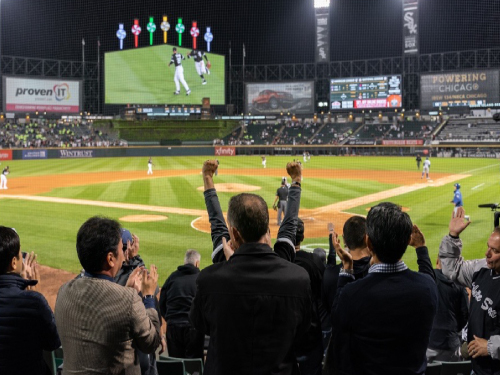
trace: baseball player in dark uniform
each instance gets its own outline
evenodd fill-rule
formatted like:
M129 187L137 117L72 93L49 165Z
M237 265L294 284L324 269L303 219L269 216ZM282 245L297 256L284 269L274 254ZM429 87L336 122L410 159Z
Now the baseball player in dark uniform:
M207 65L211 63L208 60L207 55L202 51L197 49L193 49L187 56L189 60L189 58L193 57L195 64L196 70L198 74L202 79L202 85L206 85L207 83L206 78L205 80L204 74L210 74L210 72L208 68L203 60L204 57L207 62Z
M286 213L288 194L288 187L286 183L286 179L282 179L281 187L277 189L276 196L275 200L273 204L273 209L277 209L278 213L277 220L277 225L279 226L281 225L282 215L283 213L283 218ZM278 202L278 207L277 205Z
M8 166L4 168L1 175L0 176L0 189L8 189L7 186L7 177L6 177L9 173L9 166Z
M182 64L182 60L186 59L182 54L178 53L176 48L174 46L172 56L169 64L169 68L173 64L175 65L175 69L174 80L176 87L175 95L180 95L180 84L181 82L186 91L186 95L189 95L191 92L184 78L184 70Z
M419 154L416 157L417 169L420 170L420 165L422 160Z

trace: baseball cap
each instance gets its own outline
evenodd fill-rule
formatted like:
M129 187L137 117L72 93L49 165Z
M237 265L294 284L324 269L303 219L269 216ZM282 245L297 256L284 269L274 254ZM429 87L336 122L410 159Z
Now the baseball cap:
M124 247L128 246L127 245L127 243L129 240L132 244L133 240L132 235L130 231L124 228L122 228L121 231L122 242Z
M459 183L455 183L454 186L455 188L460 189L461 185Z

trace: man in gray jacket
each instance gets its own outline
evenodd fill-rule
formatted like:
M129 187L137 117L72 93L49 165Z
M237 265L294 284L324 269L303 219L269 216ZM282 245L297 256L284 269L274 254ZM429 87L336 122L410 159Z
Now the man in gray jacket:
M462 256L462 243L459 236L471 222L465 220L465 210L460 206L449 224L449 234L443 238L440 246L439 255L441 260L443 273L452 280L471 289L471 295L468 324L468 352L472 359L472 366L476 375L500 375L500 323L499 319L500 307L500 229L496 227L487 242L487 247L485 258L465 261Z
M158 275L156 267L152 265L149 274L145 268L138 267L130 274L126 287L116 284L113 280L124 262L120 226L116 221L100 217L93 217L84 222L77 235L77 251L80 262L85 270L84 276L70 281L60 288L55 306L55 318L64 351L64 374L123 374L140 375L141 372L134 347L145 353L153 354L160 343L160 327L158 315L155 309L153 294L157 286ZM139 296L138 291L142 292L143 298Z

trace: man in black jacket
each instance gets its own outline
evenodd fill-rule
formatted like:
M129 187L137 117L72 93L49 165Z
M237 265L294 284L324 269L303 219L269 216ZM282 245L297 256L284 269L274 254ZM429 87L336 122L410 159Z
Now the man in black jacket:
M465 288L452 281L443 274L440 259L438 256L434 271L438 290L438 306L431 333L427 353L427 359L429 363L435 361L444 361L451 362L460 360L460 334L467 322L468 316L468 295Z
M26 274L20 247L20 239L16 232L9 228L0 225L0 375L16 375L20 374L43 375L48 374L48 369L43 359L43 350L52 351L61 345L52 311L43 295L36 291L38 280L38 271L34 254L28 254L25 261L29 269Z
M203 358L204 335L195 330L191 325L189 321L189 312L194 298L196 294L196 281L200 272L199 267L200 267L201 255L195 250L189 249L186 253L184 261L184 265L178 267L168 278L165 282L161 290L160 299L160 305L161 313L167 324L167 343L168 353L170 357L183 358Z
M190 312L190 318L194 327L210 336L205 371L205 375L262 374L299 374L295 358L294 343L309 328L311 316L311 293L307 271L292 263L295 257L294 245L301 190L301 166L297 163L288 163L287 170L293 181L290 189L287 212L278 233L278 237L273 250L270 245L269 214L266 202L259 196L252 194L240 194L231 198L228 208L227 218L229 226L226 225L213 183L213 175L217 167L216 161L206 161L203 167L203 174L205 189L204 195L210 222L214 251L212 255L215 264L202 270L197 281L197 293Z

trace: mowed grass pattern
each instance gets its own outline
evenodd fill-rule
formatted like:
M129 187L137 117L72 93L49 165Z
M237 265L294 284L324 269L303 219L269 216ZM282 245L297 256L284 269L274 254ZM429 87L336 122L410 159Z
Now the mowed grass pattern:
M192 170L193 174L177 177L146 177L147 158L109 158L82 160L8 161L11 171L9 180L21 177L60 174L81 174L81 186L56 189L43 195L58 197L198 209L205 210L203 193L196 189L204 184L199 172L206 157L154 157L155 170ZM102 215L117 219L127 215L148 214L152 212L52 203L32 202L6 198L0 200L0 223L13 227L20 233L23 251L37 251L41 263L53 267L78 272L80 268L75 248L76 234L81 224L90 216ZM381 174L391 171L413 171L418 175L414 158L362 157L314 157L303 168L327 170L324 178L307 178L303 181L302 208L315 208L380 191L391 189L397 186L371 181L335 179L335 169L379 170ZM478 204L498 201L499 161L488 159L442 159L433 158L430 172L466 173L472 176L460 181L467 213L471 215L472 223L462 236L465 245L464 254L467 259L483 257L487 238L493 227L493 214L487 209L477 208ZM211 235L194 230L190 224L196 217L185 215L168 214L168 220L144 223L121 223L140 237L141 253L147 264L154 263L159 266L161 282L181 263L186 249L193 248L202 252L202 268L211 265ZM449 203L453 196L453 183L438 187L429 186L415 192L394 197L390 200L410 209L409 215L424 233L434 262L440 241L448 231L448 223L454 205ZM259 176L262 168L259 157L220 157L220 171L215 183L237 183L260 186L259 194L271 205L282 175L286 175L285 164L294 157L268 157L267 168L278 168L282 171L275 177ZM86 185L85 173L105 173L121 171L125 181L103 184ZM307 238L307 226L304 246L320 244L327 246L327 229L323 238ZM416 269L415 252L409 247L404 259L412 269ZM144 179L127 180L129 171L144 171ZM255 168L255 176L246 176L236 174L239 168ZM219 193L222 207L225 211L232 193ZM366 215L368 204L350 209L350 213ZM225 169L232 174L224 174Z

